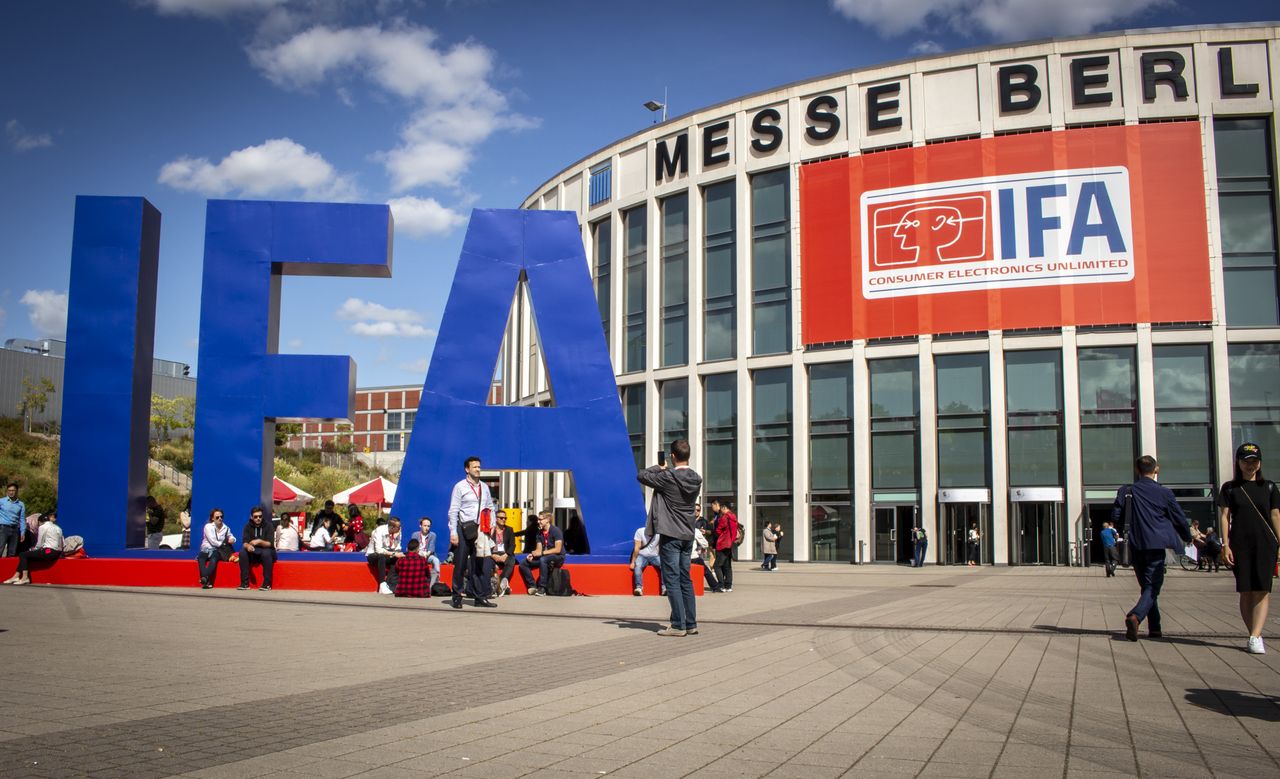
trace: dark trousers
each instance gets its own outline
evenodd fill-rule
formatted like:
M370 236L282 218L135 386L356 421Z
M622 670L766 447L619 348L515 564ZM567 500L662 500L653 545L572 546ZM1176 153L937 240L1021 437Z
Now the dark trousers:
M386 583L393 591L396 587L398 577L395 568L395 558L390 555L377 553L368 556L368 561L374 570L378 584Z
M915 542L913 563L913 567L923 567L928 545L928 540L919 540Z
M209 551L200 551L197 556L197 562L200 578L207 580L211 585L215 582L218 566L221 559L217 550Z
M1134 549L1131 553L1132 564L1141 590L1140 599L1130 612L1140 622L1147 619L1149 631L1161 632L1161 620L1158 599L1165 575L1165 549Z
M256 548L251 552L245 552L242 548L239 558L239 562L241 573L241 586L249 586L252 568L255 562L260 562L263 570L262 586L268 587L272 586L272 571L275 559L275 550L271 548Z
M732 589L732 548L721 550L716 550L715 555L715 576L723 588Z
M980 563L980 551L979 544L968 542L966 544L966 562Z
M1116 546L1104 547L1104 555L1106 576L1110 577L1114 577L1116 568L1119 562L1119 552Z
M488 561L490 565L486 578L491 579L494 571L501 569L500 580L509 582L517 567L516 557L512 554L508 554L506 560L502 562L498 562L491 557Z
M549 581L549 574L552 566L562 566L564 561L564 555L544 554L534 560L539 568L539 578L536 585L545 589ZM519 559L519 568L522 579L528 589L532 590L535 586L529 556L525 555Z
M675 630L688 630L697 628L696 603L689 571L693 541L661 536L659 543L660 568L663 582L671 608L671 628Z
M458 543L454 553L454 564L452 582L453 598L461 600L464 591L469 592L473 598L484 598L487 591L487 581L482 582L482 564L475 559L473 542L468 541L463 532L462 527L458 527Z
M0 557L7 557L16 556L20 534L20 528L16 525L0 525Z
M51 562L56 560L62 556L62 551L53 549L36 549L25 551L18 555L17 573L24 573L28 571L32 562L39 562L44 561Z
M763 556L761 568L764 570L771 570L776 568L776 553L764 553Z
M718 590L720 586L716 578L711 566L708 566L704 558L700 557L692 560L692 564L698 564L704 568L704 580L706 585L713 590ZM661 571L661 566L658 570Z

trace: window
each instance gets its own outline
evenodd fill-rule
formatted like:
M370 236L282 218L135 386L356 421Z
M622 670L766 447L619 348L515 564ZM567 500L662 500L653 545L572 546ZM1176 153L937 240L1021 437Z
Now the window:
M611 197L611 163L607 162L592 169L590 173L589 192L589 207L608 201Z
M989 404L989 356L985 353L939 355L935 358L938 440L938 487L943 488L982 488L990 485Z
M661 330L662 340L660 360L662 367L688 364L688 267L689 263L688 238L688 194L684 193L666 198L661 202L662 222L661 249L661 309L662 313Z
M645 388L643 384L623 386L621 390L625 421L637 470L647 467L648 458L645 453Z
M595 292L607 349L611 350L610 328L611 312L611 282L612 238L611 219L603 219L592 226L595 265L594 273Z
M753 355L787 352L790 348L790 284L788 168L755 175L751 180L752 217Z
M872 487L878 489L888 488L907 489L918 489L919 407L918 361L914 358L900 358L869 361L871 405Z
M708 375L704 381L704 420L705 460L703 474L705 479L703 493L706 498L730 498L736 505L736 439L737 379L734 373Z
M704 191L704 360L730 359L736 356L736 250L735 241L736 207L735 182L731 180L707 187Z
M1228 346L1228 364L1231 404L1233 457L1235 446L1247 441L1255 443L1262 448L1264 455L1268 452L1280 452L1280 344L1266 343L1234 344Z
M852 562L854 553L851 491L853 480L853 449L852 434L853 383L852 366L848 363L814 364L809 369L809 400L810 492L809 509L811 560Z
M646 340L647 248L646 229L647 207L641 206L623 213L626 248L625 293L625 315L624 372L644 371L646 364Z
M388 412L386 415L386 425L385 429L390 430L398 430L402 428L402 417L401 412Z
M1214 438L1212 421L1211 362L1209 346L1197 345L1153 346L1153 382L1155 393L1155 414L1157 449L1161 481L1167 484L1207 485L1213 483Z
M1062 373L1060 352L1046 351L1015 351L1005 353L1008 430L1008 463L1010 487L1043 486L1063 486L1062 460L1063 424Z
M395 452L401 451L401 435L398 433L391 433L386 435L386 443L385 447L386 451Z
M416 411L407 411L403 413L403 428L407 430L412 430L416 421Z
M779 523L784 534L778 545L779 558L789 559L793 556L792 535L793 528L791 451L792 383L790 367L754 371L753 376L753 430L755 551L758 556L764 523Z
M1136 353L1132 347L1080 349L1078 353L1080 392L1082 464L1084 485L1117 485L1131 481L1133 463L1137 456L1137 410Z
M688 438L688 380L681 379L663 382L660 389L661 405L661 415L660 419L661 435L660 447L665 451L669 451L671 443L676 440Z
M1274 200L1275 195L1269 122L1262 118L1216 119L1214 125L1219 192L1218 199L1221 229L1227 324L1233 326L1274 326L1280 323L1280 308L1277 301L1277 256Z

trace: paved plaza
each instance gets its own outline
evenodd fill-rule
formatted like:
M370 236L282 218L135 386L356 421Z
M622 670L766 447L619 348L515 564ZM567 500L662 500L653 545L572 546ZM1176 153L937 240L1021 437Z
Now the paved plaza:
M1279 776L1280 764L1280 637L1265 656L1246 655L1230 575L1171 571L1163 598L1166 639L1126 642L1119 627L1136 594L1131 572L1106 580L1101 569L972 569L783 565L773 574L741 569L733 593L699 599L700 636L658 638L666 601L655 597L503 598L498 609L451 611L441 599L408 602L372 594L0 587L0 657L8 668L0 727L0 777L413 777L438 775L487 777L820 777L900 775L963 777L1094 776Z

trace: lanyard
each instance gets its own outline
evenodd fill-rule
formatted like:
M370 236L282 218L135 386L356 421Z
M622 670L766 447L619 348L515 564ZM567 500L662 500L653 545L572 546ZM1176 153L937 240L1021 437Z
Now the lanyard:
M477 504L477 511L479 511L481 501L482 487L481 483L477 481L474 485L468 479L467 482L468 486L475 496Z

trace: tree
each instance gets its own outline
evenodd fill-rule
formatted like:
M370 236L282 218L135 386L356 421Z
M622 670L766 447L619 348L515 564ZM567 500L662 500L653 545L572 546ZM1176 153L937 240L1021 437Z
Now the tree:
M286 446L290 438L296 436L301 435L303 431L303 425L299 423L278 423L275 425L274 442L276 447L282 447Z
M18 410L23 419L24 427L24 432L31 432L32 417L37 413L43 413L47 407L50 395L55 392L56 388L52 380L46 377L35 380L28 376L24 376L23 381L24 392Z
M184 430L191 431L194 427L194 399L189 397L166 398L154 393L151 400L151 413L150 422L160 440L168 440L172 430Z

